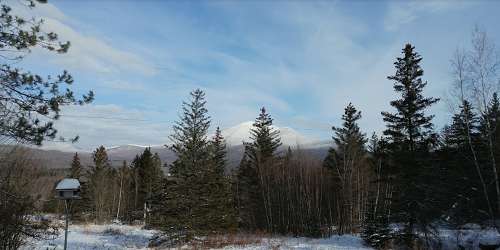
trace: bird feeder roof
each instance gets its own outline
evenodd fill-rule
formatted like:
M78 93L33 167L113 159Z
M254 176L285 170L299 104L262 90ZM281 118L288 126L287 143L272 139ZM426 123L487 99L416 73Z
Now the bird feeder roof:
M76 179L67 178L62 180L57 184L56 189L57 190L76 190L80 188L80 182Z

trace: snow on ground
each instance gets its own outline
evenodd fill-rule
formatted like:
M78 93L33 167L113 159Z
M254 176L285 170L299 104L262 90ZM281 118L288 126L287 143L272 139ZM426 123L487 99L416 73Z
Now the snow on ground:
M157 232L153 230L145 230L138 226L119 225L112 224L108 225L70 225L68 232L68 249L72 250L75 249L81 250L94 249L120 250L118 249L149 249L147 248L150 238ZM64 241L64 230L60 230L60 234L57 238L35 242L31 242L22 249L24 250L33 249L37 250L56 249L63 249Z
M149 249L148 246L149 241L157 231L143 229L139 226L135 226L112 224L107 225L70 225L68 236L68 249L89 250L91 249L96 250L107 249L111 250L126 249ZM344 235L346 236L333 236L329 238L321 239L300 238L286 237L277 237L262 239L260 243L252 245L242 246L227 246L222 249L229 250L256 250L279 249L294 249L303 250L314 249L321 250L325 249L332 250L370 249L363 245L362 240L356 236ZM63 249L64 239L64 232L62 229L59 236L54 239L32 242L22 248L22 250L35 249L35 250L58 249Z
M356 250L373 249L364 245L362 240L358 236L346 235L341 236L334 236L327 238L322 239L300 238L279 238L265 239L260 243L255 245L241 246L228 246L222 249L227 250L252 250L285 249L308 250L312 249L317 250Z
M457 249L459 245L467 249L479 249L479 244L486 245L496 245L500 244L500 234L494 229L474 229L454 230L450 230L441 229L439 232L440 238L443 245L443 249Z
M84 250L93 249L97 250L104 249L110 250L127 249L149 249L148 246L150 240L157 231L143 229L139 226L135 226L114 224L106 225L70 225L68 239L68 249L75 249ZM338 250L371 249L363 244L362 240L359 236L351 235L344 235L320 239L284 237L265 237L261 239L256 243L244 246L227 246L222 249L229 250L265 250L269 249L324 250ZM455 230L449 230L443 229L439 230L440 234L440 238L443 249L456 249L458 245L464 246L468 249L479 249L479 243L484 244L498 244L500 241L500 234L493 229L479 229ZM37 250L56 249L62 249L64 241L64 231L60 229L60 235L54 239L31 242L21 250L33 249ZM181 248L184 249L189 249L188 245Z

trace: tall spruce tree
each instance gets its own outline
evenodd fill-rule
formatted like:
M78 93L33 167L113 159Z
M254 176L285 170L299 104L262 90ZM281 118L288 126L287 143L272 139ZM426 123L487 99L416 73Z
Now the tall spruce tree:
M130 185L131 181L130 176L130 170L128 165L126 161L123 161L121 167L117 171L116 180L118 188L117 206L115 219L118 220L125 219L130 219L130 208L127 203L128 203L130 195Z
M136 174L136 189L137 193L136 204L136 211L142 211L143 217L145 216L146 221L144 222L149 226L151 222L149 214L153 200L157 199L161 190L163 174L161 170L161 161L158 154L152 154L151 149L149 147L144 150L142 154L134 159L133 163Z
M0 6L0 55L1 59L0 64L0 140L3 144L11 141L29 144L41 145L44 141L56 138L57 132L54 122L60 118L60 112L62 107L66 106L87 104L93 101L95 95L92 91L78 99L70 88L74 83L74 78L65 70L58 75L45 77L20 68L20 63L31 51L40 49L60 54L66 53L70 47L70 41L61 41L56 33L47 31L47 26L43 26L43 20L36 17L28 18L16 14L12 7L15 2L1 1ZM16 2L29 11L46 1L23 0Z
M211 157L215 168L215 172L220 176L224 176L227 158L226 160L227 154L226 144L223 136L219 127L217 127L214 135L210 143L211 149Z
M190 102L184 102L182 106L183 113L180 118L173 127L174 133L169 137L173 142L172 149L177 157L170 167L171 178L167 178L166 189L163 195L164 204L159 212L162 218L163 230L172 237L178 240L190 240L195 234L199 235L203 235L211 232L214 227L210 223L214 217L219 217L213 214L218 211L211 211L210 201L211 193L211 166L209 142L207 138L207 133L210 123L210 118L207 113L205 97L205 93L201 90L197 89L190 93L191 97Z
M83 181L82 174L82 167L78 153L75 153L73 157L68 176L68 178L72 178L77 179L80 181L82 193L81 192L82 199L73 201L71 205L72 220L80 220L83 211L88 210L88 198L87 191L88 185Z
M388 138L392 169L392 183L394 190L391 202L391 221L400 223L404 228L398 236L404 244L409 245L413 244L416 234L415 229L427 232L433 215L432 208L434 204L430 204L433 200L431 196L434 191L428 183L432 179L424 173L432 174L432 170L430 158L430 151L436 140L432 122L433 116L425 114L426 110L432 105L439 101L439 99L423 96L423 91L428 82L422 82L423 71L420 66L421 57L410 43L403 48L403 57L397 58L395 63L396 73L387 79L394 81L394 90L401 95L400 99L389 102L396 109L396 113L386 112L381 112L387 127L383 134Z
M475 114L471 105L468 101L465 100L460 107L459 113L453 115L452 120L452 124L447 129L445 137L445 143L447 147L459 149L465 151L469 148L467 135L468 134L467 130L469 130L474 142L477 143L478 136L479 120L476 114Z
M180 121L177 121L173 127L174 133L169 137L173 142L172 149L178 158L172 165L170 168L170 174L175 177L187 177L200 170L200 166L207 164L208 154L208 145L207 134L210 124L210 116L207 115L208 111L205 107L206 103L205 98L205 94L202 90L198 89L190 93L192 99L190 103L183 102L182 108L183 112L180 118Z
M451 208L447 213L450 222L458 226L464 223L471 222L479 222L488 218L491 206L487 188L484 181L485 173L489 173L489 168L485 168L484 163L478 174L474 164L474 152L480 149L479 120L470 103L465 100L460 107L460 111L452 116L452 124L444 128L444 147L441 148L439 156L448 177L447 181L443 183L442 189L447 190L442 203Z
M92 201L93 209L93 213L97 222L102 222L108 218L110 214L108 214L107 205L107 198L109 183L109 179L111 167L106 150L104 146L101 146L93 152L93 159L94 165L90 168L89 177L90 198Z
M210 168L207 174L206 188L209 190L208 205L209 214L207 215L208 223L212 232L222 232L236 229L236 214L233 199L230 179L225 174L225 172L227 161L226 157L227 153L226 144L219 127L217 127L213 137L209 143L210 149Z
M237 194L236 199L236 203L238 211L238 217L239 227L248 230L253 230L262 229L264 226L264 220L262 208L262 204L259 178L256 167L246 158L248 157L244 154L238 168L236 174L235 193Z
M80 159L77 152L73 157L73 159L71 164L70 173L69 177L71 178L80 179L81 175L82 166L81 165Z
M497 94L498 93L494 93L490 102L488 106L486 114L481 117L479 129L481 130L483 144L488 145L487 138L489 132L492 139L493 145L493 150L496 161L500 160L500 101ZM488 129L487 122L489 122L489 131Z
M384 249L388 241L391 237L391 233L387 216L386 216L388 209L387 199L388 187L386 180L387 176L387 143L384 138L380 138L373 132L368 148L368 151L370 155L369 159L375 175L373 180L374 184L374 188L371 190L370 197L363 223L363 227L361 232L361 236L367 244L377 249Z
M262 107L258 116L253 124L253 126L250 130L250 138L251 142L245 144L245 153L248 159L255 164L261 163L275 156L277 149L282 145L278 130L272 127L273 120L264 107Z
M153 156L153 167L152 171L154 178L160 182L164 175L162 168L163 166L161 159L158 153L156 151ZM161 182L159 185L161 186Z
M324 166L331 170L335 182L339 188L338 194L340 205L340 210L338 221L339 233L351 233L361 222L356 219L361 217L353 214L356 211L360 212L362 210L355 208L357 199L359 194L355 184L356 176L360 173L359 169L365 157L366 151L365 147L366 139L365 135L361 132L357 122L361 119L361 112L357 110L350 102L342 116L343 123L341 127L331 127L335 133L333 139L336 147L331 147L324 161Z
M486 110L480 117L479 127L481 142L480 155L483 161L483 165L489 168L491 170L485 170L485 183L496 183L495 176L499 171L492 171L498 163L500 159L500 102L497 93L493 93L492 97L487 105ZM500 216L499 208L497 207L492 213L493 216L498 217ZM500 198L496 197L490 197L492 202ZM496 224L496 228L500 228L500 226ZM499 200L496 204L500 204Z
M267 204L265 200L265 191L262 186L262 176L264 173L264 169L275 163L276 151L281 145L281 140L279 136L279 131L272 127L273 120L263 106L259 115L256 119L250 131L250 142L245 143L245 148L244 157L240 165L237 175L238 180L239 208L239 214L241 226L248 229L270 230L272 226L270 222L269 214Z
M138 211L141 211L142 207L141 198L139 193L140 187L140 170L141 164L139 155L136 155L131 164L132 180L133 200L132 204L133 210L132 217L135 219L140 219L140 216L137 215Z

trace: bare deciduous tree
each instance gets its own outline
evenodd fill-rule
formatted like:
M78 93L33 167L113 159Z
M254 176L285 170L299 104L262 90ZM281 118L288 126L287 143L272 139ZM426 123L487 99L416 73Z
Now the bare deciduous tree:
M454 90L455 97L460 101L460 105L465 101L472 101L474 108L479 111L482 117L487 117L490 111L489 102L492 98L493 94L499 89L499 81L500 77L499 73L500 61L495 45L488 37L487 32L476 26L472 32L471 49L464 51L457 51L452 61L453 73L455 77ZM497 161L495 157L495 150L492 133L493 129L489 119L484 119L486 129L485 134L487 147L492 171L496 197L496 211L500 213L500 185L498 177ZM467 121L468 130L467 135L476 170L480 179L483 188L483 192L487 201L490 215L494 217L493 209L486 190L487 189L483 174L482 174L477 152L472 145L470 131L470 123Z
M452 95L459 101L459 105L461 105L467 101L471 96L468 97L469 93L468 89L472 87L468 82L468 61L466 52L461 50L457 49L451 61L454 79L452 91ZM468 116L464 116L466 128L466 132L467 142L469 146L473 159L472 159L481 184L484 197L487 203L489 214L491 218L493 216L493 212L490 200L488 195L487 186L485 182L479 161L477 151L474 146L471 133L471 122Z

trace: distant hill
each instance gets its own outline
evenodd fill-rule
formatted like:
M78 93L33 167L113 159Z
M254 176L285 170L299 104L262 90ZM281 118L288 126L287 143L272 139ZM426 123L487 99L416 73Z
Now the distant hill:
M299 148L304 152L318 159L323 159L331 145L331 141L314 141L307 138L291 128L283 127L278 128L280 131L281 140L283 144L279 151L283 152L289 147L295 149ZM147 146L130 144L110 147L107 147L108 156L113 167L121 166L123 161L131 162L137 154L141 154L149 146L153 153L158 153L163 163L170 164L176 159L175 155L168 147L161 145ZM231 168L238 166L244 152L243 141L249 142L250 130L253 122L245 122L236 126L223 130L222 133L226 140L228 147L228 167ZM62 151L53 149L49 150L32 147L28 149L32 154L32 157L48 168L69 168L75 152ZM92 157L91 152L80 151L78 152L82 165L86 166L92 165ZM13 146L0 145L0 153L9 151Z
M43 166L49 168L69 168L74 154L74 152L66 152L54 150L47 150L36 148L25 148L31 153L31 157L37 161ZM107 150L112 166L117 167L121 166L123 161L131 162L137 154L142 153L146 147L135 145L125 145L121 146L113 147ZM228 167L231 168L238 166L243 154L244 148L242 144L228 147ZM299 149L315 158L322 159L325 157L329 147L322 145L315 147L306 147L309 145L305 145ZM175 156L173 152L165 147L151 147L151 151L154 153L158 153L163 163L171 164L175 160ZM92 165L92 155L88 152L78 152L82 165L87 166ZM7 152L14 147L12 146L0 146L0 152ZM282 147L280 152L284 152L286 148Z

